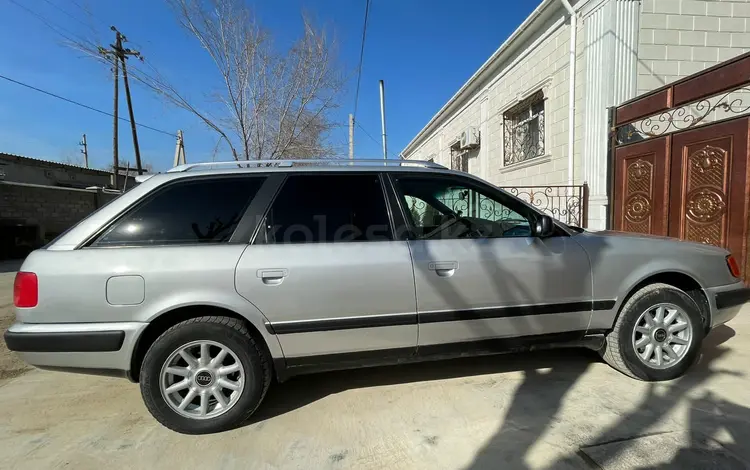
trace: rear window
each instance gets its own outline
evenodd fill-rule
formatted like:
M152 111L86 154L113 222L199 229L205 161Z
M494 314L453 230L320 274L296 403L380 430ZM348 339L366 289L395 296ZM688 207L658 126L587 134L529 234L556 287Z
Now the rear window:
M257 194L264 177L241 177L205 179L180 182L169 185L144 201L115 223L91 245L101 247L220 243L229 241L252 198Z
M392 240L392 235L383 192L378 175L372 173L363 175L353 174L319 175L294 175L289 177L272 205L267 217L265 239L259 239L258 243L284 244L289 243L316 243L378 241Z

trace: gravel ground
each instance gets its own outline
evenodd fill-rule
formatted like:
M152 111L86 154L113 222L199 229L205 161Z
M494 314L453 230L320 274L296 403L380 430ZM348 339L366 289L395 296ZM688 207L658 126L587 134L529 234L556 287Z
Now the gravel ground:
M750 464L750 308L729 324L713 331L703 345L701 358L685 377L671 382L654 384L635 381L615 371L587 351L557 351L478 358L338 372L299 377L272 387L257 414L243 428L209 436L184 436L160 426L145 410L137 385L119 379L30 370L0 343L0 462L0 469L34 468L117 469L149 468L294 469L517 469L748 469ZM13 273L0 274L0 318L3 328L13 320L10 305Z

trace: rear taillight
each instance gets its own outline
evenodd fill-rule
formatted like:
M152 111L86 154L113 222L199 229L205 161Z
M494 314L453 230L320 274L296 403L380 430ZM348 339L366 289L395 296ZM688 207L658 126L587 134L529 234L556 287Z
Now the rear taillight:
M726 258L727 265L732 275L736 278L740 278L741 276L741 272L738 264L734 256L730 255Z
M14 304L16 307L27 308L38 306L38 279L36 274L31 272L17 272L14 283Z

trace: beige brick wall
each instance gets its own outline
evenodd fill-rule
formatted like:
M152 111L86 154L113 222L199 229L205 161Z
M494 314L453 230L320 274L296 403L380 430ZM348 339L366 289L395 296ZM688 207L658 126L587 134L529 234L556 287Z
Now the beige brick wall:
M638 77L638 93L644 93L676 80L700 71L750 50L750 0L643 0L640 22Z
M540 34L549 33L548 37L531 50L528 56L513 66L509 59L507 65L500 67L498 74L503 76L489 87L479 91L469 99L469 105L444 121L441 128L428 137L424 144L413 152L404 156L411 159L427 159L436 154L435 161L450 168L450 152L448 146L462 130L469 126L482 127L480 112L482 101L487 101L487 118L481 138L481 151L474 151L470 154L469 171L501 186L528 185L550 185L567 184L568 174L568 132L569 48L570 28L568 22L553 26L564 14L561 8L559 13L540 29ZM518 94L527 95L539 89L542 83L546 84L545 121L545 156L508 167L503 166L503 111L516 101ZM576 183L582 183L581 149L583 133L583 103L585 71L582 28L579 23L577 40L576 93L576 141L574 174ZM533 41L530 41L522 47L530 47Z

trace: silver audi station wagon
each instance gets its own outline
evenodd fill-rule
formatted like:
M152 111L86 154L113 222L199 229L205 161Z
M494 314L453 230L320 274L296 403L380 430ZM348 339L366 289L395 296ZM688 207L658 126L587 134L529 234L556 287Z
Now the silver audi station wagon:
M682 375L697 357L706 332L734 317L750 296L734 258L724 249L671 239L610 232L589 232L565 225L481 179L428 162L345 160L284 161L188 164L149 177L47 245L28 256L14 282L16 321L5 334L7 345L29 363L41 368L123 376L139 384L147 408L158 421L175 431L194 434L220 431L240 425L259 407L271 382L306 372L545 347L578 346L595 349L618 371L640 380L668 380Z

